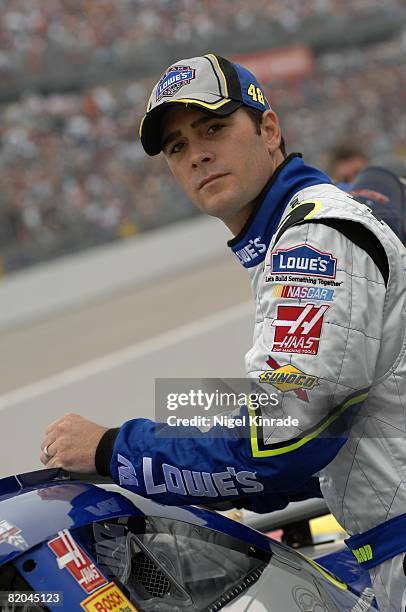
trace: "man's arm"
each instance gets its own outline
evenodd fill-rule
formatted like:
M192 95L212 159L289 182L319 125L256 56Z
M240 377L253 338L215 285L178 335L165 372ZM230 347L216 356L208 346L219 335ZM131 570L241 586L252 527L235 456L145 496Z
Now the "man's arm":
M212 430L203 436L196 428L183 429L182 437L161 437L164 426L145 419L127 421L119 430L102 434L96 457L99 472L109 472L115 481L137 493L167 504L205 503L246 498L253 509L262 512L280 508L297 495L314 494L315 474L333 460L346 441L349 424L365 400L374 377L375 365L380 343L385 283L376 265L363 250L334 229L316 224L306 224L288 229L277 245L275 257L299 245L306 245L316 253L329 254L334 264L328 274L334 278L330 286L326 275L316 275L311 267L306 274L286 274L287 281L271 278L268 266L262 272L270 281L264 283L260 298L263 320L253 348L247 355L248 374L256 380L262 376L262 384L279 393L279 405L274 409L258 411L261 417L277 416L297 418L298 426L287 427L247 426L238 430L216 427L217 438ZM247 417L258 414L243 406L240 413ZM282 382L281 373L290 375L291 385ZM294 287L287 294L286 286Z
M76 414L70 413L50 425L46 431L46 436L41 445L41 461L49 468L60 467L73 472L90 474L96 472L104 476L111 476L110 466L115 442L122 428L109 428L102 427ZM209 483L204 498L198 502L205 505L231 499L238 499L236 505L260 512L283 509L290 501L298 501L312 497L322 497L317 478L310 478L301 488L282 492L258 492L254 498L246 497L222 496L215 490L213 495L207 495L214 490L206 473L201 482ZM133 466L122 457L123 462L119 468L119 483L124 486L133 484ZM171 504L188 503L178 499L164 499L159 495L159 501ZM221 482L226 485L230 485L231 474L226 474L227 478L221 477ZM193 482L199 482L199 476L192 470ZM195 494L189 503L198 503ZM142 420L152 426L158 425L151 421ZM51 458L47 457L44 453L45 448ZM239 478L248 477L243 473ZM148 491L144 491L143 495L148 496ZM194 434L202 433L195 430ZM135 420L128 423L135 423Z

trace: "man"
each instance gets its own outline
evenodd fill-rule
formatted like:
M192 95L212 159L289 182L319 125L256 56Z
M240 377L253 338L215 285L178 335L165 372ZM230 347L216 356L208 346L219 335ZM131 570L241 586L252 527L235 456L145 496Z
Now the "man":
M389 169L379 166L368 166L359 173L354 183L349 185L347 190L359 201L364 203L369 207L379 216L382 221L383 219L405 245L405 228L406 196L402 179L397 176Z
M406 250L390 229L372 214L371 210L334 186L325 174L305 164L298 153L286 156L279 121L251 72L218 56L210 55L182 60L171 66L153 89L140 131L142 144L150 156L162 151L175 178L199 209L222 220L234 235L228 244L250 275L256 303L254 343L246 358L248 376L278 391L278 414L292 416L292 426L277 429L260 423L235 429L217 427L204 436L194 428L184 429L188 437L161 437L163 426L142 418L129 421L117 429L107 430L76 415L68 415L49 426L42 446L41 461L49 466L111 475L121 486L168 504L199 503L204 505L229 499L261 513L283 507L291 500L321 495L320 489L334 515L351 535L349 545L360 563L368 569L382 610L399 610L406 583L403 565L406 550L405 429L404 399L406 390L405 327L406 289L404 265ZM272 414L273 409L255 409L249 406L240 408L241 415Z
M368 158L365 152L359 146L349 142L344 142L335 146L328 152L327 169L330 175L336 184L348 184L353 182L361 171L368 165Z

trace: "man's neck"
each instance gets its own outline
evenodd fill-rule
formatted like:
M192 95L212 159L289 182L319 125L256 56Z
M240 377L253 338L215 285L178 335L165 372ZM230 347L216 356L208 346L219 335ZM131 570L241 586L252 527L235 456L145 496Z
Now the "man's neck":
M263 187L255 199L250 202L236 215L229 219L222 219L224 223L232 233L235 236L237 236L245 225L250 216L252 212L263 199L267 191L272 180L273 173L268 179Z
M254 203L256 200L248 204L236 215L229 219L221 219L235 237L237 236L246 223L250 216L252 211L254 208Z
M279 148L271 156L272 164L271 173L266 182L256 197L250 202L236 215L228 219L222 219L225 224L230 230L234 236L237 236L245 225L249 218L252 212L259 204L263 200L275 173L280 165L284 162L285 158Z

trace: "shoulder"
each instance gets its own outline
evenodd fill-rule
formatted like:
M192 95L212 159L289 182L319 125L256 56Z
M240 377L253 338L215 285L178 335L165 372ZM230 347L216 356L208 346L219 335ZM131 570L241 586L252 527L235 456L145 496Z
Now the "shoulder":
M317 228L317 235L324 238L323 243L336 243L335 236L340 235L342 239L338 242L345 251L349 242L358 247L364 252L368 254L379 270L387 285L389 266L386 250L387 240L381 221L375 217L370 209L333 185L317 185L307 188L295 195L284 211L281 221L276 231L270 246L271 253L285 240L286 233L292 238L292 232L302 226L308 227L307 234L310 227Z
M309 187L297 193L289 202L284 211L278 228L275 234L275 242L290 227L302 223L313 221L321 221L327 219L344 219L368 225L376 223L376 219L367 206L357 201L350 195L333 185L329 184L322 184Z

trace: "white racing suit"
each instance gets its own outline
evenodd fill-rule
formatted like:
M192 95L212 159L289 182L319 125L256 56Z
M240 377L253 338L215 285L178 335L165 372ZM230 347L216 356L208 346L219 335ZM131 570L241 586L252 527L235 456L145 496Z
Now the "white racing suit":
M229 244L251 276L256 312L253 346L246 356L247 375L278 394L279 404L271 408L241 408L241 414L297 418L297 425L278 427L249 421L248 432L224 429L222 437L199 436L191 426L188 438L156 438L156 434L163 426L142 418L126 422L119 430L109 430L97 448L96 463L99 473L109 472L119 484L162 503L177 504L246 499L250 508L261 513L283 507L290 500L317 495L319 478L321 491L332 513L351 536L348 544L358 561L368 569L381 611L399 612L406 583L403 565L406 549L406 442L406 357L405 352L406 250L393 233L365 206L335 187L324 174L304 164L298 155L290 155L271 179L243 230Z

